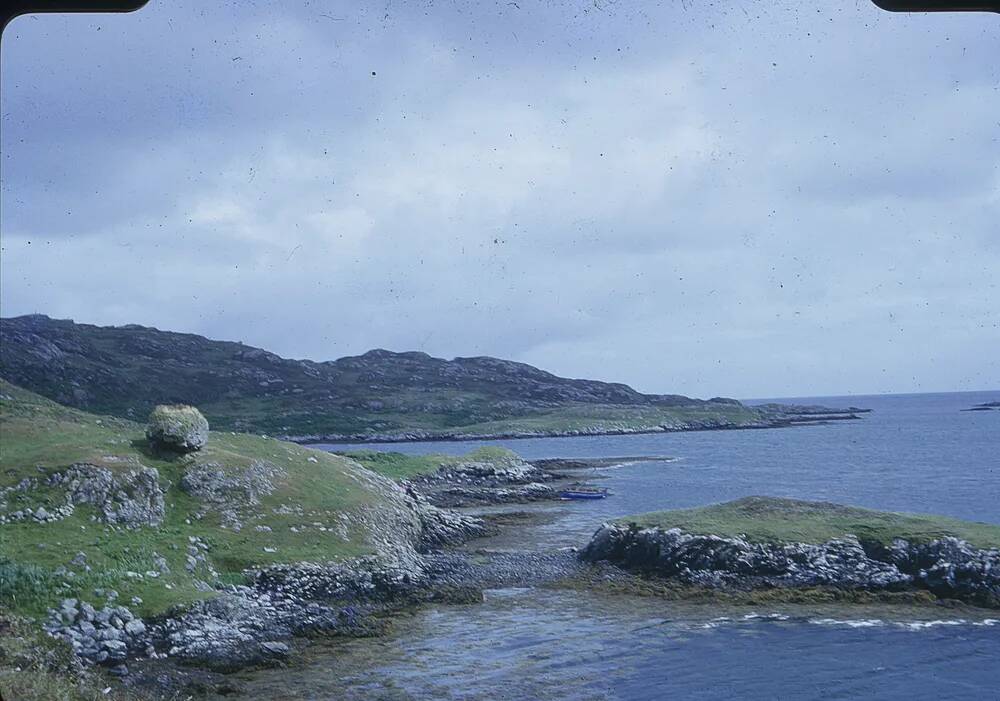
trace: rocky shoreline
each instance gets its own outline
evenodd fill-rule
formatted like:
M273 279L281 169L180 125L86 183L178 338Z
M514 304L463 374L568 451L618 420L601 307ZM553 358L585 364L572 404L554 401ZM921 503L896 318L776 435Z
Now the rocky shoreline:
M293 663L306 638L313 636L367 637L381 634L399 612L431 602L478 603L488 588L535 586L592 588L609 583L612 591L630 591L629 585L651 580L666 583L685 596L724 599L734 594L753 592L801 592L822 589L848 601L853 591L875 596L920 593L924 602L956 600L977 607L1000 608L1000 550L976 549L958 538L940 538L924 544L898 539L886 546L845 536L817 544L796 542L774 543L619 523L604 523L584 548L542 552L475 547L476 539L497 534L497 522L482 514L483 508L558 498L558 486L576 479L573 472L654 458L581 459L525 461L512 454L507 457L444 464L438 471L399 481L399 490L418 519L419 529L402 539L388 538L377 555L336 562L301 562L273 565L250 571L242 584L215 585L209 598L143 621L111 592L103 609L69 599L51 611L45 630L68 643L80 659L105 668L128 686L149 695L223 693L234 688L233 671Z
M225 674L241 669L285 663L294 653L297 639L307 636L370 636L382 630L386 618L401 609L430 601L481 602L483 588L553 582L576 574L582 566L573 553L461 552L447 548L498 532L487 520L448 507L522 503L559 497L553 483L571 478L553 469L563 461L545 461L545 470L515 457L485 462L468 461L442 468L439 472L401 481L400 488L420 525L415 540L388 542L378 555L341 562L279 564L249 572L246 583L212 588L211 597L144 622L111 591L103 609L72 599L63 600L58 608L50 610L44 629L52 636L66 641L82 661L103 667L129 685L161 693L226 687ZM566 470L590 467L602 461L566 461Z
M761 589L796 589L822 587L873 592L926 591L943 600L953 600L988 608L1000 608L1000 550L975 548L959 538L946 537L919 544L899 538L886 545L845 536L819 544L795 542L769 543L751 542L743 538L692 534L678 528L640 528L634 524L608 523L600 528L579 555L584 562L609 562L627 570L713 590L746 592Z

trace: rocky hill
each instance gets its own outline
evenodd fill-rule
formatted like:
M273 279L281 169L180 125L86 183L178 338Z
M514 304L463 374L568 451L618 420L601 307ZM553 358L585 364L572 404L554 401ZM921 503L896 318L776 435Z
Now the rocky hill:
M0 641L0 698L78 698L49 687L37 687L22 650L39 647L32 635L40 623L82 660L107 668L116 676L128 675L130 666L166 658L223 669L283 660L290 646L280 641L300 634L365 634L362 619L379 605L431 590L424 552L489 532L485 522L475 517L437 508L412 491L348 458L261 436L208 430L198 450L168 448L141 423L72 410L0 379ZM506 454L480 453L472 455L470 465L527 465ZM350 616L343 615L343 601L351 603Z
M302 439L371 439L454 438L488 436L557 435L768 426L778 422L773 411L746 407L733 399L702 400L676 395L643 394L624 384L562 378L526 364L488 357L441 359L419 352L370 351L362 355L321 362L288 359L252 346L141 326L99 327L35 314L0 320L0 377L61 403L81 409L128 418L144 418L156 403L171 402L198 405L214 426Z

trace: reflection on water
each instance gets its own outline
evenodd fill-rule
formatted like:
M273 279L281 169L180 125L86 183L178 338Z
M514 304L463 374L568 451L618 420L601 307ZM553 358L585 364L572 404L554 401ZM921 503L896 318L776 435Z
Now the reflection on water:
M1000 617L943 607L840 606L772 606L764 610L575 591L518 589L489 592L484 605L431 607L402 618L386 638L331 642L311 648L303 665L240 676L254 698L326 699L818 699L1000 699ZM545 550L584 543L602 520L647 510L690 506L756 494L826 499L877 508L938 513L999 523L1000 465L996 461L1000 414L958 412L973 403L995 399L994 393L851 398L847 402L876 409L862 421L791 429L501 441L528 457L678 456L678 461L644 462L599 472L614 495L607 500L508 507L537 515L531 524L488 542L488 546ZM452 442L384 446L393 451L462 453L474 446Z

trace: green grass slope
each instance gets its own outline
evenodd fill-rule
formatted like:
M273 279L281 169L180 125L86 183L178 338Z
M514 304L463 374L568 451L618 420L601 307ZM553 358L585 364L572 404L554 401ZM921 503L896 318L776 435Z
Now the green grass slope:
M1000 525L965 521L939 516L878 511L823 502L754 496L725 503L696 508L647 513L618 519L624 523L634 523L642 527L679 528L694 534L728 536L745 536L750 541L820 543L851 533L862 540L888 544L895 538L903 538L915 542L924 542L946 536L962 538L977 547L1000 547Z
M45 487L44 477L80 461L101 466L117 474L143 466L157 469L166 493L166 516L160 526L132 529L110 526L93 519L95 512L90 506L79 505L70 517L51 523L25 521L0 524L0 607L37 616L61 598L71 597L94 601L94 588L115 588L126 606L134 596L143 599L135 611L146 616L207 595L185 569L186 550L191 538L199 538L210 546L207 557L222 581L238 581L244 569L282 562L340 559L374 552L371 515L379 515L383 523L403 523L412 518L383 480L346 458L255 435L212 432L206 448L186 457L167 457L150 452L141 424L66 408L0 379L0 489L15 485L25 478L37 478L40 487L27 492L8 492L6 514L25 507L57 508L66 499L58 487ZM228 474L260 461L281 469L274 493L263 495L250 513L242 515L241 531L223 527L223 515L180 489L179 483L184 470L198 463L219 466ZM91 572L77 569L71 577L59 572L79 552L85 553ZM157 577L134 577L154 569L154 552L167 559L171 573Z
M519 459L515 452L500 447L484 446L461 456L455 456L439 454L421 455L409 455L398 452L384 452L369 450L344 452L339 454L351 459L368 469L395 480L411 478L419 475L432 473L443 467L464 462L490 462L501 460Z

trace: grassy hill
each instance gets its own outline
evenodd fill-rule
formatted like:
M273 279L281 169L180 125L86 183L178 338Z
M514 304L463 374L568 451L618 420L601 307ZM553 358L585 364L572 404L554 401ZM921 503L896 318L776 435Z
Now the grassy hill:
M25 614L39 614L63 597L93 600L93 590L114 588L125 603L138 596L143 602L134 609L145 616L208 595L198 580L237 581L244 569L282 562L337 559L372 553L383 533L376 533L375 521L388 526L398 539L417 525L388 482L349 459L260 436L212 431L207 447L189 456L166 456L150 452L140 423L69 409L0 379L0 517L29 509L53 513L66 502L66 484L50 484L51 477L80 462L106 469L117 479L143 467L156 468L164 493L164 513L161 523L134 528L103 523L95 506L80 503L66 519L40 523L33 518L0 524L0 605ZM185 472L207 467L237 479L249 469L265 469L274 491L260 489L251 503L235 504L205 501L180 488ZM186 557L193 538L208 547L194 572L186 570ZM163 558L170 570L155 577L157 556ZM70 564L81 551L90 570Z
M981 548L1000 547L1000 525L963 521L941 516L878 511L823 502L754 496L699 508L654 512L621 518L619 522L636 524L642 527L678 528L696 535L741 536L756 542L783 542L822 543L851 533L862 540L888 544L896 537L919 543L953 535Z
M529 365L487 357L441 359L417 352L396 353L380 350L327 362L287 359L247 345L139 326L101 327L33 315L0 320L0 376L58 402L97 413L143 419L156 403L196 404L216 428L294 437L462 437L476 435L595 433L641 430L734 427L767 424L772 414L727 399L700 400L682 396L643 394L623 384L562 378Z

